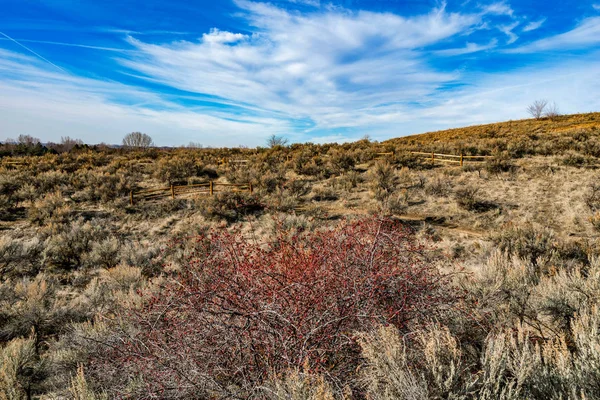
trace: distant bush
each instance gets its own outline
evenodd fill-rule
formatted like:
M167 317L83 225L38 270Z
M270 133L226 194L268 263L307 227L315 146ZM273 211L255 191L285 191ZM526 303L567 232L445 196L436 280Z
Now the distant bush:
M228 222L235 222L240 220L244 217L261 211L264 207L257 195L240 192L220 192L213 196L200 200L200 212L206 217L212 219L222 219Z
M329 187L318 187L313 189L312 196L312 200L317 201L334 201L339 199L339 195L333 188Z
M199 166L195 159L187 157L175 157L171 158L163 158L158 161L154 174L156 178L167 184L182 183L186 182L189 178L193 177L200 176L203 170L201 166Z
M371 189L374 193L376 199L382 201L388 197L392 193L393 193L396 187L397 179L394 166L387 162L380 161L376 163L372 170L370 172L370 181Z
M588 161L584 155L577 153L573 151L568 151L564 156L560 157L560 161L563 165L573 167L582 167L586 165Z
M509 172L514 170L515 166L511 160L508 154L503 153L487 159L485 165L486 170L490 173L495 174L503 172Z

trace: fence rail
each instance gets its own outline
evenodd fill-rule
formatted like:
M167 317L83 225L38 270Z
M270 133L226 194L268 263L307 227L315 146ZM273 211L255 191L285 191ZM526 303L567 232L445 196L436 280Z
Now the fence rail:
M434 164L436 161L441 162L458 164L463 167L465 161L466 162L478 163L485 162L485 159L489 158L493 158L493 156L473 156L460 154L460 155L447 154L430 152L412 152L410 153L416 155L427 156Z
M221 183L210 181L211 182L189 185L172 185L168 187L160 188L155 188L139 191L130 191L130 205L134 205L136 199L147 200L170 196L174 200L177 195L190 194L204 194L213 195L217 192L229 191L236 192L246 192L253 193L253 187L251 183L243 184L233 184ZM218 187L222 187L231 188L228 190L219 190Z

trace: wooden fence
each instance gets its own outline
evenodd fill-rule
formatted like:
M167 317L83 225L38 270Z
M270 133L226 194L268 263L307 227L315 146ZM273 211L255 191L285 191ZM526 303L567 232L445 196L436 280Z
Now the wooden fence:
M156 188L140 191L130 191L130 205L133 205L136 199L144 200L148 200L170 196L174 200L177 195L194 194L204 194L213 195L214 193L226 191L241 192L253 193L253 187L251 183L245 184L229 184L210 181L210 182L198 184L177 186L173 185L165 188ZM232 188L229 190L223 190L218 188Z
M29 160L4 158L0 162L0 164L4 166L19 166L28 165L30 164Z
M376 156L375 159L378 160L386 159L388 157L393 158L394 156L394 152L384 152L380 153L375 153Z
M478 163L485 162L485 159L489 158L493 158L493 156L472 156L460 154L460 155L443 154L431 152L432 153L422 152L410 152L413 154L421 156L427 156L433 163L438 162L451 163L458 164L463 167L464 162L471 162Z

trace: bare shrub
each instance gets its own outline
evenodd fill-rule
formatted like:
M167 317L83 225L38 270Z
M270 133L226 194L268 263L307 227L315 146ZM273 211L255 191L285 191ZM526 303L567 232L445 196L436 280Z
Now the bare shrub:
M106 348L105 356L94 361L95 368L105 374L96 379L108 379L110 373L116 373L120 379L126 376L141 376L144 381L143 393L160 393L160 397L211 396L233 395L245 397L258 385L264 384L273 375L305 367L312 373L322 373L339 386L341 382L351 383L360 359L352 331L365 331L374 323L391 323L404 333L420 323L419 317L424 313L433 318L442 316L456 299L445 278L424 262L409 230L388 220L368 219L331 230L290 239L287 235L268 244L252 243L241 235L215 231L211 236L198 238L197 248L188 265L172 284L167 284L164 292L149 299L142 309L133 311L131 321L140 331L134 338L124 337L119 349ZM114 394L120 393L125 387L113 386Z
M532 117L536 119L540 119L544 115L544 111L549 101L545 100L537 100L527 107L527 111Z
M288 143L288 139L282 136L280 136L273 134L267 139L266 143L268 147L273 148L286 146Z
M549 103L545 109L544 116L552 120L553 120L560 116L560 112L558 107L556 103L552 102L553 103Z

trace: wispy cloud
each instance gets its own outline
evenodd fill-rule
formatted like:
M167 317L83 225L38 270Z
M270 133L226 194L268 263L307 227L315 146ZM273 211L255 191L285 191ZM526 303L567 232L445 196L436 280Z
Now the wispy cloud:
M523 108L538 97L557 101L564 112L599 109L600 69L598 54L577 57L576 63L561 59L550 64L530 62L530 55L518 55L527 67L503 72L501 66L507 47L521 53L549 50L587 48L600 42L600 17L585 19L573 30L515 48L517 33L538 29L546 20L531 21L525 16L517 16L506 1L451 13L443 4L420 15L403 16L387 12L351 10L338 6L314 7L316 2L299 0L303 6L290 10L272 4L237 0L239 29L206 28L195 40L183 40L177 35L157 43L152 36L127 31L123 51L113 46L97 46L98 54L117 67L110 78L121 77L126 84L106 80L85 78L61 71L27 52L19 53L0 50L0 138L26 132L51 141L67 134L91 142L119 142L123 134L136 130L148 132L158 144L179 144L194 141L209 145L261 145L269 134L283 134L296 141L348 141L369 134L378 139L448 127L527 116ZM62 46L85 46L89 45L38 40L24 43L41 43Z
M254 136L253 144L260 143L271 133L283 134L291 131L292 127L285 121L267 117L241 116L234 118L229 114L217 111L209 112L202 110L196 112L148 91L118 83L78 77L56 71L48 70L42 62L30 57L0 49L0 92L4 93L0 98L0 117L3 122L0 128L0 138L13 137L21 133L29 133L47 140L58 140L66 134L81 138L88 143L117 142L125 133L137 130L150 132L158 144L184 144L191 140L200 141L208 145L230 145L248 144L248 135Z
M452 56L463 55L483 51L492 49L496 47L498 42L495 38L488 43L489 44L482 45L474 43L467 42L465 46L466 47L449 49L439 50L435 52L436 55L445 56Z
M508 25L499 26L498 29L506 35L508 36L507 44L511 44L517 41L519 37L519 36L514 33L513 30L521 24L518 21Z
M587 46L600 44L600 17L592 17L583 20L577 27L567 32L553 36L538 40L526 45L507 51L514 53L527 53L551 50L567 50L587 47Z
M166 45L155 45L131 38L130 42L142 53L130 58L120 60L123 65L146 76L150 79L179 89L218 96L239 104L249 103L268 111L281 113L291 120L310 118L317 129L327 129L358 126L376 117L379 104L411 102L418 98L425 99L441 86L457 78L455 73L439 72L429 66L416 49L428 46L458 34L480 21L480 16L449 13L441 7L425 15L407 18L385 13L334 11L304 15L289 12L267 4L239 1L238 4L246 10L246 18L257 32L250 36L214 30L204 35L199 42L178 42Z
M506 15L511 16L515 13L514 12L510 5L505 2L495 2L497 3L492 3L483 7L483 9L484 13L502 15Z
M592 7L596 10L600 11L600 3L596 4L592 4Z
M525 32L533 31L540 28L544 23L546 20L546 18L543 18L537 21L533 21L529 23L524 27L522 31Z

